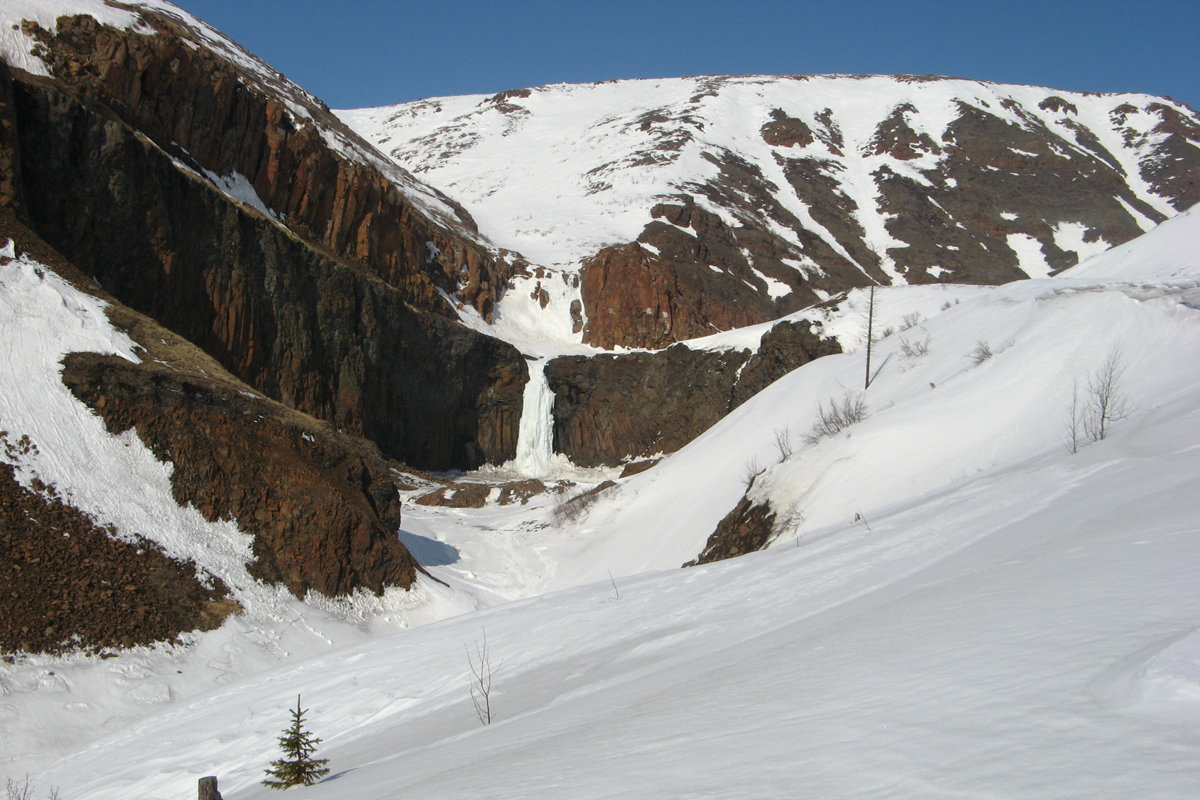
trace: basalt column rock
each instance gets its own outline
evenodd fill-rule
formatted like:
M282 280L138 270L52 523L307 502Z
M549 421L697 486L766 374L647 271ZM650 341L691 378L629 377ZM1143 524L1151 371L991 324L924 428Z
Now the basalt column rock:
M296 234L340 257L351 260L401 290L406 300L430 310L440 307L437 290L457 293L487 318L512 269L475 242L475 223L462 207L394 166L371 162L373 151L317 100L261 64L239 64L212 49L204 37L166 14L139 8L145 26L137 32L110 28L85 15L59 17L55 32L31 26L55 78L113 114L185 164L220 176L243 175L264 204Z
M75 394L99 413L113 434L133 428L159 459L173 462L172 484L176 502L193 504L208 520L235 519L240 529L254 535L252 574L268 582L285 584L299 597L313 588L328 596L347 594L360 587L379 593L390 584L408 589L420 568L395 535L400 523L399 499L385 461L368 444L340 434L266 400L157 362L134 365L116 357L74 353L65 360L64 380Z
M788 372L816 358L841 351L835 339L822 338L809 322L781 323L763 335L758 351L702 351L677 345L655 353L558 357L547 364L545 373L554 395L554 450L567 454L574 463L588 466L615 465L623 461L677 450L721 419L740 404Z
M387 454L423 468L468 468L513 457L527 368L515 347L467 329L449 317L448 306L436 313L409 301L413 293L310 244L259 212L238 204L186 170L111 113L44 79L14 82L14 103L19 130L24 203L35 230L123 302L163 323L214 356L235 375L274 399L376 442Z

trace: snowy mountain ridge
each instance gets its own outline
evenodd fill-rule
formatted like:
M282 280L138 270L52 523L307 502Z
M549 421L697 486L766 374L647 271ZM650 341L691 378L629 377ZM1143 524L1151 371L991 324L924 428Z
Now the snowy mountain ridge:
M1140 163L1156 155L1161 117L1146 107L1168 102L1150 95L1067 92L1048 88L918 76L754 76L606 81L593 84L557 84L501 93L432 98L395 106L336 112L394 159L469 205L489 235L542 266L577 270L580 261L606 246L634 240L650 220L648 208L716 177L719 167L703 154L731 150L768 170L773 153L759 131L776 107L823 134L800 148L806 156L827 160L826 170L845 176L840 190L854 201L860 223L872 233L870 243L892 278L902 279L886 250L896 243L874 219L882 215L872 175L883 167L922 180L922 173L936 168L945 155L931 151L907 160L878 150L880 127L901 108L906 124L918 135L941 143L961 103L985 110L1020 128L1043 126L1057 133L1061 147L1080 151L1079 128L1090 129L1121 162L1137 198L1166 216L1176 213L1168 197L1155 191L1141 174ZM698 202L736 227L740 211L703 198ZM788 182L777 166L769 177L781 193ZM811 231L837 245L815 220L805 220ZM1061 98L1063 107L1042 108L1050 97ZM1134 113L1113 114L1122 105L1133 105ZM1176 111L1191 112L1184 104L1171 104ZM1152 222L1139 217L1144 231Z
M506 314L526 319L536 311L525 298L538 299L563 342L645 344L648 340L567 327L569 303L581 301L589 326L606 325L608 315L638 314L644 304L666 319L680 316L685 302L640 273L673 263L677 282L707 280L706 293L752 292L738 302L762 304L761 322L855 286L873 283L986 282L1050 275L1135 235L1196 202L1200 118L1186 105L1147 95L1086 93L924 76L801 76L704 77L554 85L483 95L426 99L396 106L336 112L403 167L463 202L489 239L523 254L538 269L515 280L497 312L496 331L506 337ZM609 249L637 241L642 264L592 281L651 281L632 299L613 299L587 280ZM746 324L709 309L697 323L670 333L674 341ZM702 214L671 210L696 206Z

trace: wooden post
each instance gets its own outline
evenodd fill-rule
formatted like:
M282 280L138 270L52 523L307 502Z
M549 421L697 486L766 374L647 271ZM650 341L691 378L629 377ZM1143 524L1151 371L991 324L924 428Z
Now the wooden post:
M198 792L198 800L224 800L218 790L218 781L216 776L208 776L199 779Z
M864 391L868 388L871 381L870 362L871 364L871 351L873 336L873 316L874 294L874 285L870 289L869 313L868 322L868 336L866 358L866 370L864 386Z

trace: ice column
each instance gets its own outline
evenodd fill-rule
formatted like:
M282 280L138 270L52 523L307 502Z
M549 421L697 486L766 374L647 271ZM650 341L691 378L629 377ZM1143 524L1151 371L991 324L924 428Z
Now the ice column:
M543 477L549 473L552 456L553 440L552 417L553 395L544 372L546 359L528 362L529 379L524 390L522 416L520 421L516 454L513 464L516 471L528 477Z

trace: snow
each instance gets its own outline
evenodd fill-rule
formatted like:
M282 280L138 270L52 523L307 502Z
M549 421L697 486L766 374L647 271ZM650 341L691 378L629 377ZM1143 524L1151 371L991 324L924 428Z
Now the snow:
M200 775L217 774L227 798L274 797L259 783L298 691L333 774L298 797L816 797L1188 797L1200 783L1200 506L1200 391L1193 368L1200 360L1200 214L1193 210L1059 275L998 286L896 286L876 290L876 325L918 324L876 342L867 419L815 444L803 443L819 405L863 385L862 350L819 359L781 378L684 448L605 492L576 520L554 515L558 496L542 495L523 505L456 510L406 504L401 537L448 588L424 579L415 593L304 603L247 585L240 597L265 599L186 646L136 650L113 659L28 657L0 665L0 772L61 788L64 798L190 798ZM0 266L0 428L33 436L48 461L30 466L86 500L91 478L126 468L80 471L66 464L74 435L101 459L140 452L136 440L109 436L57 381L58 359L70 348L137 355L94 301L21 259ZM1110 437L1070 454L1061 441L1069 392L1116 350L1131 414L1114 424ZM745 491L745 474L761 469L750 496L771 503L780 526L770 549L731 561L680 570ZM495 725L480 726L470 706L467 651L486 636L493 655ZM862 344L866 293L857 289L829 309L801 312L851 347ZM147 500L123 494L121 505L151 505L173 525L190 523L146 464ZM904 357L899 336L929 340L927 356ZM790 431L795 453L783 459L773 443L776 430ZM987 341L995 355L979 364L969 356L977 341Z
M1006 240L1009 247L1016 253L1018 260L1018 267L1031 278L1041 278L1048 277L1051 273L1051 269L1046 260L1039 241L1031 235L1022 233L1013 233L1008 235Z
M399 163L465 204L488 239L520 253L534 263L576 271L582 259L611 244L633 241L650 220L649 209L658 202L684 193L736 225L728 209L715 206L696 189L718 173L711 158L731 151L758 168L773 186L774 200L798 219L804 228L853 263L842 244L815 219L789 186L777 156L820 159L854 207L868 247L880 257L882 269L897 283L904 282L887 251L902 244L889 233L875 177L885 170L927 183L923 172L937 168L942 156L927 152L907 161L875 152L874 141L880 123L908 104L902 115L911 129L939 143L965 103L1025 129L1040 123L1061 139L1060 149L1091 153L1078 143L1079 125L1094 132L1125 174L1136 196L1169 217L1175 213L1167 199L1154 193L1140 171L1140 164L1153 158L1161 136L1152 132L1161 117L1149 107L1169 100L1141 94L1090 94L953 79L926 80L895 76L804 76L712 77L619 81L582 85L550 84L500 102L483 95L437 98L396 106L336 112L345 122ZM845 142L837 152L819 137L807 147L777 148L764 143L760 128L777 108L819 133L828 126L818 117L829 111ZM1077 107L1078 113L1067 116L1038 107L1052 94ZM797 232L775 225L774 232L798 246ZM1133 113L1116 113L1121 106L1133 106Z
M1104 252L1111 246L1101 237L1097 237L1092 241L1086 241L1086 236L1089 232L1089 228L1081 223L1063 222L1056 225L1054 229L1054 242L1061 249L1074 252L1079 256L1080 263L1091 257Z

